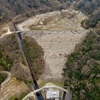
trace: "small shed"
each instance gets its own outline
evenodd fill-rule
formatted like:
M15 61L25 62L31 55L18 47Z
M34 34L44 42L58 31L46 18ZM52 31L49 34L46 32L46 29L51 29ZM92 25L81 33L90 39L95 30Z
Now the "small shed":
M58 100L59 98L59 90L56 90L52 88L49 88L47 92L46 93L46 98L47 100L50 99L57 99Z

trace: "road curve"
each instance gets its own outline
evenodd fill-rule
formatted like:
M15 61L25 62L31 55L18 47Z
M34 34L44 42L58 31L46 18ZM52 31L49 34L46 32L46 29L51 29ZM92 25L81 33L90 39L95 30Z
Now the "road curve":
M7 29L8 31L0 37L0 39L7 35L14 33L13 32L12 33L8 27Z
M1 84L1 86L7 83L11 78L11 73L7 71L3 71L0 73L4 73L8 75L8 76L5 81Z

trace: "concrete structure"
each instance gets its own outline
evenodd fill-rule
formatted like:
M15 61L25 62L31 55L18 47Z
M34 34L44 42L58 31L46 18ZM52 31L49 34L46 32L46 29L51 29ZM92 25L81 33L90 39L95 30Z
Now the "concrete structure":
M49 89L46 93L46 98L47 100L50 99L54 99L58 100L59 98L59 90L54 90L53 88L49 88Z
M41 92L44 98L44 100L70 100L70 98L68 99L66 99L69 93L67 90L61 87L55 85L51 83L47 83L46 85L39 89L35 90L27 95L27 96L22 99L25 100L31 100L26 98L29 98L33 96L34 98L34 100L38 100L35 98L35 94L39 92Z

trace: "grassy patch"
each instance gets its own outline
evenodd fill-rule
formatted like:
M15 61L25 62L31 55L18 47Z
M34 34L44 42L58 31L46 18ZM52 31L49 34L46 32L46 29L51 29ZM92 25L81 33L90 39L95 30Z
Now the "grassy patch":
M0 84L7 78L7 74L1 73L0 74Z
M8 100L18 100L16 96L14 95L15 96L11 96Z
M25 37L24 42L25 49L26 53L26 55L30 64L32 68L32 70L36 78L37 80L42 73L44 68L44 58L43 60L44 53L42 49L33 38L27 37Z
M64 82L63 78L62 80L56 80L58 81L52 80L46 80L48 81L44 80L46 81L43 80L39 85L41 87L42 87L48 83L52 83L58 86L59 86L63 87L64 83Z
M22 94L18 97L15 95L11 96L8 100L22 100L28 93L29 92L23 93L25 92L21 93Z

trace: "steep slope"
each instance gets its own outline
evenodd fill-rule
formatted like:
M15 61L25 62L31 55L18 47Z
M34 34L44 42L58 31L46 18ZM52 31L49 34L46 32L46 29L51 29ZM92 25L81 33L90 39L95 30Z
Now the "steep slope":
M20 15L24 16L19 18L23 18L21 19L28 17L41 13L49 12L51 11L65 9L71 7L75 8L73 9L81 10L81 11L89 16L89 18L86 23L88 27L95 27L97 23L100 19L100 1L98 0L0 0L0 22L1 22L5 21L2 19L10 19L10 20L14 18L15 16L20 14Z
M76 4L76 8L80 10L86 14L90 15L89 16L89 18L86 22L86 23L88 26L89 27L95 27L98 22L99 20L100 22L100 0L84 0L80 1L80 2Z
M19 45L17 38L15 34L10 34L12 35L4 36L4 37L0 39L0 69L2 70L6 70L11 71L12 68L15 72L16 70L11 67L17 66L20 62L21 63L24 65L19 64L21 65L20 67L24 67L22 68L20 69L24 69L25 67L22 66L25 65L26 65L25 61L20 48ZM38 79L40 75L43 71L44 63L43 55L44 55L42 48L38 45L34 39L27 37L25 37L24 40L26 52L26 56L27 55L31 65L34 73L35 73L35 74ZM21 76L24 77L20 79L22 79L25 77ZM18 70L20 70L19 68ZM13 71L12 73L14 73Z
M82 43L77 45L74 52L70 55L69 54L68 59L66 63L65 78L66 78L65 85L68 86L72 93L72 100L98 100L100 99L99 95L100 91L100 29L99 31L100 27L99 25L98 28L95 29L95 32L90 31L86 37L86 38Z
M10 78L12 79L7 83L2 86L0 90L0 100L9 100L10 97L14 96L15 98L20 97L22 93L26 93L30 92L30 89L24 82L20 81L13 77L14 78ZM14 98L13 100L15 100Z
M0 71L5 70L11 71L12 77L11 75L11 80L1 86L0 87L0 100L13 100L9 98L19 98L19 100L22 100L21 97L27 93L31 91L31 89L30 89L32 84L31 77L29 72L29 68L27 67L22 54L21 50L19 46L19 44L17 40L16 34L12 34L8 35L7 34L2 37L2 39L0 36ZM24 37L24 41L26 50L26 55L27 55L32 68L32 70L35 74L36 79L38 79L41 74L42 74L44 66L44 61L43 56L44 54L42 49L37 43L34 39L28 37ZM0 85L2 81L3 82L6 77L5 75L0 74ZM16 99L12 99L14 100Z
M100 0L58 0L63 3L70 1L70 2L74 2L73 6L74 4L74 7L73 8L77 10L79 10L83 12L84 13L89 16L89 19L87 19L85 27L86 25L88 28L91 27L95 27L98 22L99 20L100 22Z
M0 86L2 82L7 78L7 74L1 73L0 74Z
M56 0L0 0L0 12L1 20L6 18L11 19L16 15L24 13L25 13L27 17L28 15L27 11L28 13L28 11L32 11L31 14L34 15L35 13L39 13L39 12L41 13L49 11L61 9L66 7L66 5L60 4L60 2Z

